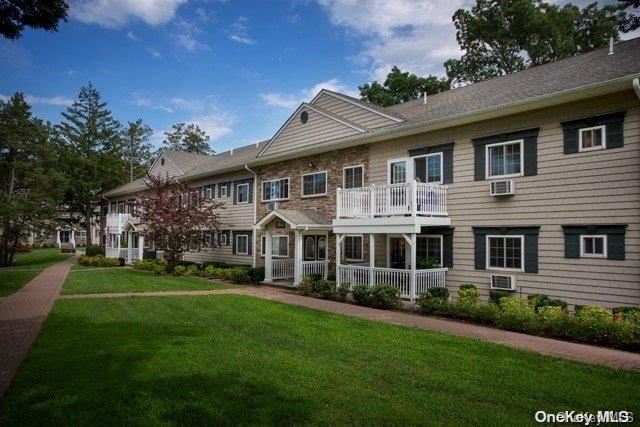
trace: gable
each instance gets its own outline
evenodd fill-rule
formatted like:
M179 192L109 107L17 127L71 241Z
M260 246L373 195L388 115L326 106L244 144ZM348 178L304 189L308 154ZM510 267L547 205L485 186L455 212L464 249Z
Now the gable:
M329 141L359 134L366 132L365 128L314 106L304 103L298 108L270 141L258 156L274 155L317 145ZM309 114L307 121L303 124L301 117L303 113Z
M365 106L355 102L346 97L326 91L321 91L310 103L341 117L342 117L359 125L368 129L374 129L398 123L402 120L378 111L373 107L364 108Z
M177 167L169 158L166 152L162 151L154 161L149 170L149 174L164 177L168 176L172 177L185 174L184 172Z

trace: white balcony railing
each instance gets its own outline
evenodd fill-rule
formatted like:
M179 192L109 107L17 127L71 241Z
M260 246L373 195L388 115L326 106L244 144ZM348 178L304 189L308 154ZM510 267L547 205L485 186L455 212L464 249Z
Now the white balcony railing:
M394 184L348 189L337 189L337 204L336 211L337 218L374 218L378 217L411 215L416 216L447 216L447 202L446 197L447 187L443 185L420 183L413 181L408 183Z
M285 259L274 259L272 262L272 276L273 280L292 279L294 276L294 259L290 258Z
M387 284L395 287L400 290L401 297L406 298L414 299L418 293L425 291L430 288L437 287L444 287L447 268L425 269L416 270L415 290L412 290L411 281L412 270L349 265L338 265L339 280L342 283L346 282L352 285L362 285L371 286L377 284Z
M328 260L319 260L317 261L301 261L302 269L302 275L303 277L310 274L317 274L322 276L326 279L328 272Z
M107 233L114 234L121 234L124 226L127 221L131 218L131 214L107 214L106 219Z

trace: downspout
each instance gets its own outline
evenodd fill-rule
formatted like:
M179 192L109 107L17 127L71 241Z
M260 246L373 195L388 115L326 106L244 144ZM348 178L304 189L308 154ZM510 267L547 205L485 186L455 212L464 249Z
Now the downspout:
M244 167L246 170L254 175L253 197L254 213L254 220L253 225L255 225L257 221L257 173L250 169L246 163ZM257 260L256 231L252 226L253 233L252 231L252 240L253 254L252 267L256 268Z
M632 85L635 92L638 98L640 99L640 82L639 78L634 78L632 81Z

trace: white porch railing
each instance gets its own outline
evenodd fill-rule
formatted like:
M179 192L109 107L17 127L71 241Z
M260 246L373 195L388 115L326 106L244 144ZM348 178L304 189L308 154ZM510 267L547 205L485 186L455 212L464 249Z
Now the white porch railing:
M105 257L108 258L118 258L119 256L119 252L118 248L110 247L105 247Z
M131 218L131 214L108 214L106 217L106 221L107 233L118 234L122 234L122 229L127 220Z
M164 258L164 251L156 251L155 253L156 259L163 260Z
M432 287L445 287L445 276L447 268L426 269L416 270L416 289L412 293L411 286L411 270L374 267L349 265L340 265L338 267L340 282L346 282L352 285L364 285L371 286L374 284L387 284L400 289L401 297L406 298L414 299L418 293L425 291ZM373 277L373 283L370 282Z
M127 261L130 263L134 262L133 261L141 259L140 257L140 253L139 248L128 248L128 254Z
M350 189L337 189L337 218L369 218L386 216L409 215L432 216L447 216L447 202L446 197L447 187L443 185L420 183L413 181L412 182Z
M294 259L289 258L285 259L274 259L272 262L272 276L273 280L292 279L294 278Z
M311 274L317 274L322 276L326 279L328 272L328 264L329 264L328 260L319 260L315 261L301 261L302 269L302 277Z

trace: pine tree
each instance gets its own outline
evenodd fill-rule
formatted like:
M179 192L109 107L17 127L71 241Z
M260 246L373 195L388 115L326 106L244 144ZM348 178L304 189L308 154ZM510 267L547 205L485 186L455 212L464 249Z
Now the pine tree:
M123 149L126 161L127 161L129 170L129 180L133 182L134 173L140 172L141 166L146 166L149 162L152 156L151 145L148 141L153 133L152 129L147 125L143 123L142 118L133 122L129 122L122 135L123 143Z
M125 164L123 159L122 128L119 122L113 118L99 91L90 84L81 88L78 97L63 115L63 120L58 127L62 157L62 162L69 184L66 192L65 201L70 214L80 213L80 220L87 232L87 243L92 244L90 225L94 216L94 207L101 193L123 182Z
M214 154L209 144L210 138L197 124L176 123L172 126L172 130L165 132L165 139L162 144L167 145L169 149L194 153L199 154Z

